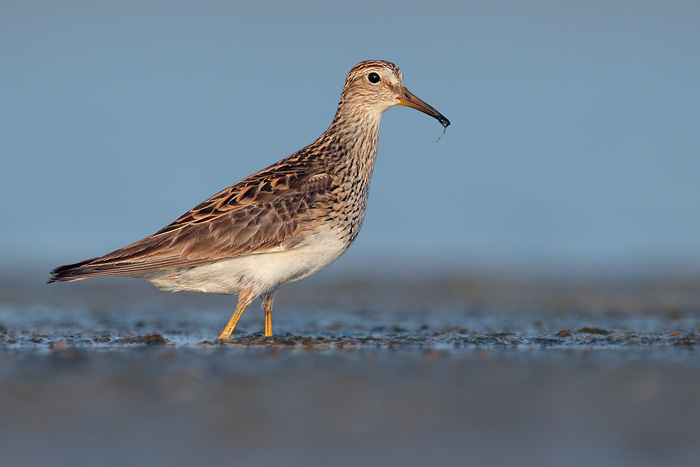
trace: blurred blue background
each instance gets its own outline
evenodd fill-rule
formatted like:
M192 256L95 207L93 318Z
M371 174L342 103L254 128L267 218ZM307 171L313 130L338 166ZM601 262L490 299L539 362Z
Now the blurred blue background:
M297 2L49 1L5 0L0 7L0 117L2 268L8 270L19 264L35 265L45 277L51 267L108 252L151 234L215 192L292 153L314 140L331 122L346 73L357 61L373 58L391 60L403 69L407 87L453 121L442 140L439 123L409 108L392 108L383 118L379 152L365 224L356 244L334 269L370 268L417 263L427 268L545 270L559 274L584 271L606 272L700 271L700 1L600 1L485 1Z

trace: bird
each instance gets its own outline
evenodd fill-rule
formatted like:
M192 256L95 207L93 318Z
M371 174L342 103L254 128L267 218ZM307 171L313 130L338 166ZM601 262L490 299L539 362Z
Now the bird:
M272 310L275 290L314 274L338 259L355 241L365 216L371 178L377 154L380 121L385 111L397 105L413 108L437 119L445 130L451 123L442 114L410 92L403 83L403 73L395 64L382 60L365 60L351 68L345 80L336 113L329 127L314 142L276 163L215 194L152 235L103 256L55 268L48 282L67 282L102 276L125 276L145 280L165 291L183 291L238 295L236 309L218 339L229 340L242 314L254 299L261 297L265 316L264 336L272 337Z

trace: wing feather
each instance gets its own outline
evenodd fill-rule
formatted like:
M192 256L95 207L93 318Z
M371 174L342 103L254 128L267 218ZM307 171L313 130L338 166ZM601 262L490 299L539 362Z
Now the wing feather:
M55 276L49 281L68 281L97 276L132 275L198 265L251 253L291 247L298 243L303 233L312 227L314 220L326 214L323 207L326 203L318 203L331 195L331 177L326 172L318 171L296 155L271 166L214 195L151 236L101 257L57 268L51 273Z

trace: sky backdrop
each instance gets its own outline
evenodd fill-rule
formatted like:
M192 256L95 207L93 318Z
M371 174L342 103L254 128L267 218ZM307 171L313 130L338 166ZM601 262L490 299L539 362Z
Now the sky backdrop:
M698 1L393 1L385 2L65 1L4 0L0 6L0 217L2 225L0 268L8 270L19 264L34 264L44 273L54 266L101 255L151 234L209 196L310 143L325 130L333 117L346 72L363 59L387 59L402 67L407 87L453 122L439 142L433 142L443 131L438 122L410 108L393 108L384 115L367 217L360 237L336 268L371 268L378 257L384 266L415 261L438 268L446 264L478 272L481 267L544 268L559 272L676 268L700 271L700 6Z

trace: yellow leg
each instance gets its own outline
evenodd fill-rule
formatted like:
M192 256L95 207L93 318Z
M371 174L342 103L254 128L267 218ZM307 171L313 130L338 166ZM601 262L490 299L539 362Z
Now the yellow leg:
M220 335L218 339L223 340L228 340L230 337L243 313L250 303L256 298L255 294L249 291L244 291L239 294L238 302L234 313L223 331Z
M263 307L265 312L265 337L273 337L272 328L272 322L271 315L273 303L274 296L274 292L269 292L262 296L263 303Z

